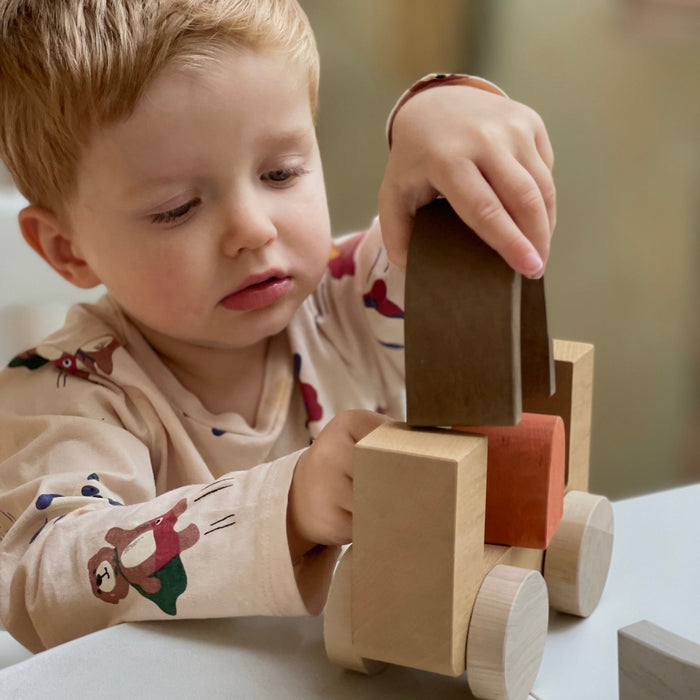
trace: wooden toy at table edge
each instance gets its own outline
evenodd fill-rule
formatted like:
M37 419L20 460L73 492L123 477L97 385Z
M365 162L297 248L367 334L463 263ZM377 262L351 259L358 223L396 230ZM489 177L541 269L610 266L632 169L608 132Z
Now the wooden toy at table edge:
M416 430L398 422L383 425L356 445L353 544L345 551L334 575L325 612L324 633L327 655L336 666L371 674L391 663L454 676L466 672L471 691L477 698L527 698L539 670L547 630L548 607L582 617L590 615L598 604L607 576L613 544L613 513L608 499L587 493L593 359L592 345L554 340L558 392L547 401L539 398L533 410L562 416L566 431L567 475L562 517L545 550L484 543L486 512L487 440L484 436L452 430Z
M416 429L402 423L386 423L359 442L355 449L354 472L353 544L344 552L334 574L324 615L324 636L328 660L343 668L371 675L390 663L453 676L465 673L473 696L487 700L522 700L528 696L538 673L546 638L549 607L584 618L593 613L604 588L612 551L614 514L607 498L587 493L588 484L594 348L590 344L554 340L553 349L557 391L551 396L528 397L523 377L522 410L562 418L566 471L556 469L557 457L547 452L562 425L550 424L536 460L538 473L517 481L519 468L495 474L486 442L498 439L462 429ZM486 503L496 503L490 495L505 493L505 500L488 508L497 510L497 519L511 518L510 533L537 531L534 546L526 536L527 547L485 543L484 535L504 529L489 527ZM535 524L527 511L517 512L518 494L530 491L533 478L550 494L541 502L532 501ZM552 529L552 513L557 507L557 488L559 495L558 525ZM512 439L507 435L499 444L530 441L530 437Z

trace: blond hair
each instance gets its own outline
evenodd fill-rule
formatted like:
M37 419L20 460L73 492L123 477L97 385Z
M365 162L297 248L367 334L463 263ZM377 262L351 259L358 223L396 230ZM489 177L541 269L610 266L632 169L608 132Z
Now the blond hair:
M307 73L312 111L316 108L319 66L316 45L308 20L296 0L0 0L0 154L21 193L31 202L58 212L74 192L80 158L92 129L125 120L131 114L147 85L164 66L203 67L224 48L233 46L247 49L281 51Z

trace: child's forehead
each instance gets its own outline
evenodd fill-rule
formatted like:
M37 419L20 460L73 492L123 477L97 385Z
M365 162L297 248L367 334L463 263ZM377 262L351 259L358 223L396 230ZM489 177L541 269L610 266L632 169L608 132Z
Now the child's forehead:
M233 45L224 45L209 50L201 55L181 57L175 57L160 70L146 86L145 92L152 91L164 83L179 82L201 85L211 84L211 89L216 90L220 82L234 81L232 87L243 92L250 89L250 84L237 82L243 72L253 72L258 74L259 78L254 84L254 88L262 88L266 82L274 81L301 89L308 90L310 86L308 69L284 51L267 48L255 49Z
M108 176L130 191L187 177L193 173L208 173L233 160L252 162L272 153L290 152L309 152L315 147L315 131L308 90L303 74L286 70L282 57L249 55L243 58L235 53L210 65L184 68L174 66L158 75L144 92L132 113L126 119L96 129L83 156L80 176L82 192L97 185L96 179Z
M233 124L238 120L247 121L254 120L262 125L278 126L285 131L299 130L294 125L296 115L300 113L305 116L311 106L308 78L304 70L279 52L264 52L232 48L227 51L221 51L202 62L182 64L175 63L162 70L147 86L132 114L171 122L181 113L190 121L200 116L203 120L217 111L223 111Z

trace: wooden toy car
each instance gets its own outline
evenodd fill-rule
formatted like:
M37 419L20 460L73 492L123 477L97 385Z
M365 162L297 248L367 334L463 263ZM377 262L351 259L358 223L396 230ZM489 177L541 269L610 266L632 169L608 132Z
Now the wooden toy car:
M517 426L468 429L411 427L403 423L386 423L356 445L354 467L353 544L344 552L334 575L325 612L324 633L327 655L334 664L370 675L389 663L455 676L465 673L473 695L486 700L527 698L536 678L545 644L549 608L584 617L593 613L603 591L612 551L613 529L612 507L605 497L588 494L593 358L592 345L554 340L556 392L526 392L529 379L522 379L522 394L505 391L500 406L487 406L490 417L502 408ZM433 425L457 426L462 420L450 414ZM514 377L505 377L506 384L520 381L518 361ZM514 355L520 352L519 342L505 351Z

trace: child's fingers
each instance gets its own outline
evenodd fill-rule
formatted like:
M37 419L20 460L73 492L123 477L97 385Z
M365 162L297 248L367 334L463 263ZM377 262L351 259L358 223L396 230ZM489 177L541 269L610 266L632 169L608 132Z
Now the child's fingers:
M382 424L390 420L387 416L383 415L367 410L360 410L358 409L345 411L337 415L335 420L338 421L347 434L352 443L356 443Z
M383 239L390 262L400 268L405 269L407 262L408 243L413 224L415 212L420 205L413 207L408 206L395 188L382 187L379 194L378 203L378 212ZM425 203L429 203L429 199Z
M534 166L526 167L509 153L505 152L500 154L493 154L486 163L487 169L482 167L482 173L501 203L521 232L534 246L545 264L549 254L551 232L550 210L545 195L552 206L551 191L544 172ZM537 154L534 155L544 171L548 171ZM533 168L541 181L541 185L533 175Z
M338 484L338 493L336 501L339 508L343 511L351 515L353 510L353 485L352 476L348 474L345 474L343 479Z
M539 153L534 155L530 159L521 158L520 162L535 181L543 199L546 209L549 222L549 234L550 240L556 225L556 189L551 169L539 155Z
M554 160L554 153L548 133L543 122L539 118L539 127L535 133L535 144L538 152L544 163L549 171L553 170Z
M333 536L329 538L329 544L336 544L341 545L350 543L352 540L352 506L350 503L350 508L337 509L335 516L335 521L332 528L334 532Z
M556 191L552 172L555 158L554 153L545 124L539 114L530 110L533 122L534 144L534 149L528 149L526 154L518 154L518 160L528 171L536 181L544 199L550 222L550 237L553 232L556 224Z
M499 194L473 162L468 161L463 164L463 170L457 187L454 176L443 188L443 193L457 213L484 241L500 254L512 268L528 277L542 276L544 264L543 258L533 243L522 231L507 209L500 197L505 197L506 201L513 200L521 186L510 184L506 186L499 181L494 183L499 190ZM540 196L541 213L529 214L528 219L536 221L537 233L529 232L538 242L542 240L544 234L548 237L549 226L544 203ZM495 174L491 173L491 177L496 180Z

